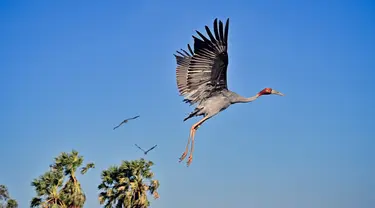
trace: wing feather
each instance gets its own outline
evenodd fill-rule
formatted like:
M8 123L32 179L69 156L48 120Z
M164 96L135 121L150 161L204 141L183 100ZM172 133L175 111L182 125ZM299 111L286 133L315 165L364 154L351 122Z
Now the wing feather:
M224 27L222 20L220 21L216 18L213 25L213 34L208 26L205 26L205 28L208 38L200 32L196 31L200 38L193 35L194 45L194 49L193 51L188 43L188 47L190 54L184 50L178 51L176 52L180 55L175 55L177 63L176 74L177 86L180 94L185 97L184 101L190 103L190 104L199 103L212 95L212 93L216 93L223 89L227 89L227 75L228 57L227 48L229 24L229 20L228 18Z
M225 42L223 40L224 35L223 34L223 25L222 21L219 21L219 27L220 41L221 43Z
M190 54L186 51L182 49L180 49L180 50L185 53L181 53L180 51L176 51L179 55L174 54L176 58L177 65L176 70L176 75L177 87L180 94L181 95L186 95L187 92L188 94L187 79L187 72L190 61L194 53L189 44L188 45L188 49L190 53Z
M214 24L214 31L216 39L216 40L220 41L220 38L217 26L218 24L217 23L217 19L215 19Z
M196 30L197 34L203 39L193 36L194 40L194 54L190 61L187 73L187 84L189 92L185 100L191 103L198 103L209 97L214 93L227 88L227 69L228 63L227 42L229 26L229 19L227 19L224 32L224 28L222 20L217 25L217 19L214 20L214 30L215 38L212 34L208 26L205 26L207 34L210 39L206 38L203 34Z
M224 39L226 46L228 42L228 38L229 24L229 19L227 19L225 28Z

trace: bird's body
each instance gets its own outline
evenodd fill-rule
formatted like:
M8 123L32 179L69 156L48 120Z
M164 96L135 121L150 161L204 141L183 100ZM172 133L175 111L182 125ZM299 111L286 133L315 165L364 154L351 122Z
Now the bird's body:
M190 165L194 149L194 138L196 130L207 120L226 109L231 105L237 103L244 103L251 102L263 95L275 94L282 95L284 94L270 88L265 88L254 96L247 98L241 96L236 93L229 90L227 86L227 81L228 53L227 54L228 44L229 18L227 20L225 26L221 20L217 25L217 18L214 21L214 36L206 25L205 28L209 38L206 37L198 31L196 31L202 40L194 36L194 49L193 51L188 43L189 54L186 50L177 51L178 55L175 54L177 64L176 75L177 86L180 94L185 97L184 102L188 103L191 105L195 104L198 106L183 120L185 121L195 116L205 116L191 127L189 139L184 153L180 158L180 162L187 156L188 148L191 141L191 149L189 158L187 163Z
M195 116L207 116L212 117L231 106L232 104L241 103L251 102L251 101L256 99L257 97L258 96L254 96L250 98L246 98L241 96L234 92L225 89L219 92L217 92L212 96L204 100L200 103L199 104L189 116L184 119L184 121L185 121Z

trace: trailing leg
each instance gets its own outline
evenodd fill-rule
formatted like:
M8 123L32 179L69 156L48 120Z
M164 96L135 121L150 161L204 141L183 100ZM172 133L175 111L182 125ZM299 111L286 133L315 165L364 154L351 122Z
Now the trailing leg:
M196 131L200 126L200 125L211 117L212 116L205 116L205 117L191 127L191 148L189 157L187 163L187 165L188 167L191 163L193 158L194 146L195 135Z
M188 149L192 136L192 129L191 127L190 133L186 147L185 151L184 152L180 158L179 157L179 162L180 162L185 159L186 155L187 157Z

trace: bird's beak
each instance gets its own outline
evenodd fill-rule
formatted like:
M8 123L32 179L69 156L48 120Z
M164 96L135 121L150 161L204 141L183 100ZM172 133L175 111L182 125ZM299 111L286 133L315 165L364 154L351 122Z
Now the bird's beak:
M284 96L284 94L275 90L273 90L272 89L271 94L281 95L279 96Z

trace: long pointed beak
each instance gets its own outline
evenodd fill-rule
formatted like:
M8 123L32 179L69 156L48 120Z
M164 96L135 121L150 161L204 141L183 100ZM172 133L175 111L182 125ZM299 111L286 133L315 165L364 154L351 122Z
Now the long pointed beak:
M280 96L284 96L284 94L275 90L272 90L271 94L275 94Z

